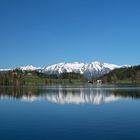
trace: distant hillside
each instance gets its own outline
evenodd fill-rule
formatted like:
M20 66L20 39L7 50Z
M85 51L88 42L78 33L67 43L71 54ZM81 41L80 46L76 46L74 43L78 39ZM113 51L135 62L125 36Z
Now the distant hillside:
M99 78L105 83L140 83L140 65L136 66L124 68L121 68L115 69L107 74L104 75Z

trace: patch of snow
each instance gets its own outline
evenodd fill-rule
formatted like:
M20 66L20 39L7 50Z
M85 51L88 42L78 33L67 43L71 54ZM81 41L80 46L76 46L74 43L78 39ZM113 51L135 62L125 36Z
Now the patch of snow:
M17 68L24 71L29 70L31 71L43 69L40 67L35 67L31 65L26 65L28 66L22 66Z

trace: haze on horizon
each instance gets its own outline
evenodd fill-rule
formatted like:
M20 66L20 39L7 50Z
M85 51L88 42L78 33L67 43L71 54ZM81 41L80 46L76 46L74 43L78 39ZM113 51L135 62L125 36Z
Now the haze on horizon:
M20 0L22 1L14 0L0 0L0 49L0 58L1 62L0 64L0 68L13 68L19 66L29 65L30 64L36 66L45 66L61 62L89 62L97 60L98 61L116 64L118 65L129 64L131 65L140 64L139 54L140 50L140 11L139 4L140 6L140 1L136 0L116 0L118 1L110 0L66 0L29 0Z

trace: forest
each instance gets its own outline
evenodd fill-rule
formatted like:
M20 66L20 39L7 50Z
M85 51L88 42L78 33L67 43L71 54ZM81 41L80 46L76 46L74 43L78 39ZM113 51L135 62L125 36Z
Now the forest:
M116 69L112 71L107 74L104 75L98 78L100 79L104 82L102 83L130 83L134 84L136 83L140 83L140 65L136 66L128 67Z
M86 81L86 80L83 75L82 75L78 73L63 73L59 75L49 75L36 71L24 71L17 69L9 71L1 71L0 74L0 85L12 85L16 86L18 85L22 86L27 85L36 85L53 84L57 84L74 83L82 83Z

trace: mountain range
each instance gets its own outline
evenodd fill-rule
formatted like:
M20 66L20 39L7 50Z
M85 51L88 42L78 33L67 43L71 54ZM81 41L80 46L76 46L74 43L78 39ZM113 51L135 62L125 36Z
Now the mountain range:
M117 68L126 67L127 67L127 65L123 65L121 66L113 64L105 63L103 63L96 61L89 63L81 63L77 62L71 63L60 63L44 67L35 67L31 65L18 67L14 69L19 69L24 71L27 70L34 71L34 70L50 75L58 75L64 73L71 73L71 72L83 74L86 78L89 78L94 76L97 77L101 76ZM11 70L13 69L0 69L0 71L4 71Z

